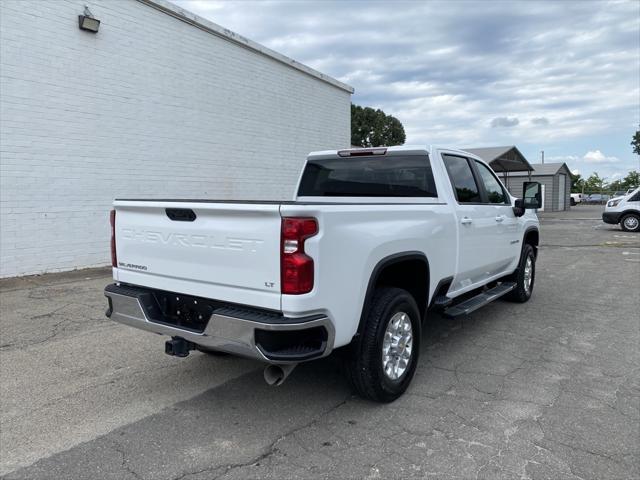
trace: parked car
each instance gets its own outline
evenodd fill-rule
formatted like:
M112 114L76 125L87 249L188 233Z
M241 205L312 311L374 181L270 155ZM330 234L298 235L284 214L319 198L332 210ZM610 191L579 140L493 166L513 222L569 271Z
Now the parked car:
M609 200L602 215L603 221L609 224L619 224L623 230L630 232L636 232L640 231L640 188L636 188L630 193L622 197Z
M534 210L541 204L541 185L532 181L524 184L525 199L513 198L489 166L479 158L464 151L403 146L399 147L313 152L307 158L293 202L117 199L111 215L112 235L111 246L114 282L105 289L109 304L107 314L112 320L170 337L164 348L169 355L186 356L192 349L241 355L266 362L265 379L270 384L281 384L297 363L323 357L342 346L347 375L358 394L376 401L391 402L404 392L414 375L420 353L422 321L431 309L440 309L450 317L465 315L500 297L525 303L533 292L540 225Z
M595 193L597 194L592 194L588 195L584 201L584 203L591 204L603 204L607 202L609 200L610 196L606 194L599 194Z
M625 196L627 192L625 191L617 191L613 193L612 198L616 198Z
M582 203L585 196L581 193L571 193L570 196L570 205L573 206L577 205L578 203Z

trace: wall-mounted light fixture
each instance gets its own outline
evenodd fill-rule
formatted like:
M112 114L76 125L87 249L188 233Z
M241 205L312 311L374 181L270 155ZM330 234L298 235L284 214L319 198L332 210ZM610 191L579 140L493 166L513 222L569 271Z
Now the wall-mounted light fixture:
M96 19L92 14L87 5L85 5L84 14L78 16L79 24L79 29L89 31L93 33L97 33L99 29L100 24L100 20Z

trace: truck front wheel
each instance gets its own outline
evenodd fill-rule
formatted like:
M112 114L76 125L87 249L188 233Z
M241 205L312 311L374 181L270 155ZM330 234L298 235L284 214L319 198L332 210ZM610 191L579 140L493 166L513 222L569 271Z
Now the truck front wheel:
M518 268L511 276L508 280L515 282L516 284L515 288L507 295L507 299L520 303L528 301L532 294L535 280L535 267L536 257L532 246L526 243L523 247Z
M377 402L391 402L404 393L413 378L419 357L421 333L421 324L419 312L414 298L405 290L392 287L384 287L376 289L360 336L355 339L348 352L347 375L352 385L359 395Z

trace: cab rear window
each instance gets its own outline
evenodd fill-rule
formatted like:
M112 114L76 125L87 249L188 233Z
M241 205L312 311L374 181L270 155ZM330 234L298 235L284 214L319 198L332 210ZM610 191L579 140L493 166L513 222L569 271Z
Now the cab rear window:
M436 197L437 194L430 162L428 155L381 156L374 156L336 158L308 161L299 186L298 196L389 197Z

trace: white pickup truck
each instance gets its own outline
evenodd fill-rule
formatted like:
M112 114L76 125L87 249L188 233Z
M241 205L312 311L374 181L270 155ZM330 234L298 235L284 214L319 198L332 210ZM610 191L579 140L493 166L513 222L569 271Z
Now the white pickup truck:
M486 163L468 152L446 149L404 146L399 147L313 152L307 158L293 202L132 199L117 199L111 214L113 283L104 289L109 303L107 317L127 325L172 337L164 346L168 354L185 356L195 349L215 354L223 352L258 359L266 363L265 378L269 384L280 384L297 363L324 357L340 346L349 380L360 395L376 401L391 402L404 392L414 376L420 351L422 321L430 310L438 309L450 316L465 315L502 296L523 303L532 295L540 225L533 209L540 207L541 189L536 182L525 182L523 199L514 199Z

